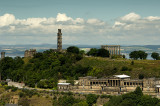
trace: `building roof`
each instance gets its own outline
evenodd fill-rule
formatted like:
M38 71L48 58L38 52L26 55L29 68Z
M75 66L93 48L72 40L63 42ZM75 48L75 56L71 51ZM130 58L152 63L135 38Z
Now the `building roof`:
M160 88L160 85L156 85L157 88Z
M58 85L70 85L70 83L58 83Z
M114 75L114 77L120 78L124 79L122 78L130 78L130 76L124 74L122 75Z

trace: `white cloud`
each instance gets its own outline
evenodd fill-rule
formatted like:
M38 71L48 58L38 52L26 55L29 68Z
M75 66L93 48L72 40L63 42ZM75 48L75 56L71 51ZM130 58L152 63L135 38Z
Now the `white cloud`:
M119 18L119 19L115 20L115 23L112 25L107 24L107 22L97 19L90 19L86 20L78 17L74 19L70 17L63 13L59 13L58 12L57 17L43 18L36 18L18 19L12 14L5 14L2 16L0 16L0 45L3 41L4 44L13 44L17 43L20 44L24 44L28 43L29 44L52 43L56 44L56 41L57 29L60 28L62 29L63 37L63 43L68 44L66 43L83 44L160 44L158 40L160 39L160 17L156 16L141 17L141 16L133 12L126 15Z
M160 17L154 16L150 16L145 19L147 19L151 21L158 20L160 20Z
M120 18L124 21L135 21L141 18L141 16L133 12L131 13L130 13Z
M11 14L5 14L2 16L0 16L0 26L2 27L3 26L7 26L11 24L15 21L15 16Z
M57 17L56 18L57 22L62 21L68 21L73 19L71 17L67 17L67 15L63 13L64 14L58 13Z
M88 19L87 22L88 24L95 25L104 25L106 23L97 19Z

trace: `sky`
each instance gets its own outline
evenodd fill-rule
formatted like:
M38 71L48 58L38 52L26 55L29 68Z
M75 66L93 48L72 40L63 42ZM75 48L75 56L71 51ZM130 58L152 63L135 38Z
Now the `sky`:
M0 0L0 45L30 44L56 44L57 38L57 33L59 28L62 29L63 44L86 45L102 45L106 44L131 45L160 45L159 39L160 39L160 5L160 0Z

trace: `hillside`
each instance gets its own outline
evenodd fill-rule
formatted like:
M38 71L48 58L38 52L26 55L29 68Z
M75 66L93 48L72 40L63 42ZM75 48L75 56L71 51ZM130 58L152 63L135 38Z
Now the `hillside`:
M84 58L76 63L77 64L84 66L89 66L94 67L94 69L93 74L94 72L96 73L95 76L101 77L108 76L116 74L127 74L131 76L133 78L138 78L140 74L147 78L148 77L160 77L160 61L158 60L134 60L133 64L132 61L133 60L123 59L111 59L107 58L93 57L84 57Z

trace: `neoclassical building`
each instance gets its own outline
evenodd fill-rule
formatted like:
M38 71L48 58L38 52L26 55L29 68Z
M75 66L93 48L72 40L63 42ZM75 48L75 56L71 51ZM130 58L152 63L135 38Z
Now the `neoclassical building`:
M108 50L111 56L112 55L120 55L121 54L120 51L120 45L101 45L101 48L104 49Z
M159 93L160 91L160 79L156 78L138 79L131 79L130 76L126 75L113 75L115 76L104 78L100 78L89 76L83 77L79 77L78 83L71 87L71 85L69 86L67 90L65 86L65 89L65 90L82 93L82 92L87 93L93 93L110 94L122 94L128 92L134 91L138 85L141 88L144 93ZM59 83L62 85L58 85L59 90L63 91L63 88L65 85L65 83Z

